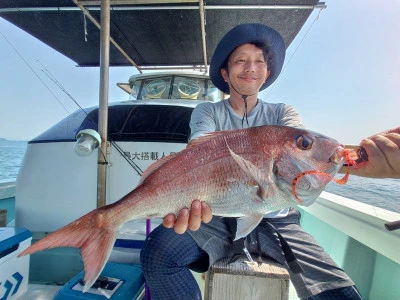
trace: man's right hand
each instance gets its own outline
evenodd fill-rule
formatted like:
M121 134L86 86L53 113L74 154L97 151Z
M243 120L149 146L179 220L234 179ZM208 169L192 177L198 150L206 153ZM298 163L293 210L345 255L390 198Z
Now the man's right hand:
M400 127L398 127L372 136L361 141L360 145L366 150L368 157L368 161L365 161L358 164L356 168L350 168L350 174L366 177L377 178L400 178ZM343 167L340 171L344 173L347 169Z
M174 228L175 232L179 234L183 234L188 228L193 231L195 231L199 229L202 222L207 223L211 221L212 217L212 213L210 207L204 202L198 200L194 200L191 205L191 209L183 208L176 219L174 214L169 214L163 218L163 225L168 228Z

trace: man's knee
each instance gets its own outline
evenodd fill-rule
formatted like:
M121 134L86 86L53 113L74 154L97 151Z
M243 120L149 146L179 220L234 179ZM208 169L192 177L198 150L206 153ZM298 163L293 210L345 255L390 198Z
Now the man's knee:
M143 248L141 249L140 258L142 266L145 267L149 264L156 263L160 263L160 259L166 258L169 250L167 249L169 248L166 242L171 239L168 238L169 234L168 229L161 226L154 229L146 239Z
M165 267L180 265L184 255L190 247L196 246L190 236L186 234L179 235L175 233L173 229L166 228L161 225L153 230L146 240L141 252L141 261L143 268L157 265L157 266L161 265Z

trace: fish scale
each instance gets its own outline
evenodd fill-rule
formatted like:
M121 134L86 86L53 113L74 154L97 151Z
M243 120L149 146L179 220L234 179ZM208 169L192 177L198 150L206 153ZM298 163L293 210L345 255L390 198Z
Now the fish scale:
M48 248L63 247L80 247L85 270L85 282L84 291L88 290L100 274L109 256L118 232L126 221L139 218L162 217L170 213L177 213L184 207L190 207L192 201L196 199L207 202L214 215L225 217L239 217L236 239L245 236L255 228L266 213L297 205L300 198L307 205L311 204L319 195L329 180L316 175L296 177L306 170L315 170L333 176L343 164L343 148L339 143L332 139L311 131L284 126L261 126L252 128L211 133L190 143L186 149L157 161L145 170L137 187L117 202L94 210L42 239L23 251L20 255L25 255ZM299 180L296 198L292 191L292 182Z

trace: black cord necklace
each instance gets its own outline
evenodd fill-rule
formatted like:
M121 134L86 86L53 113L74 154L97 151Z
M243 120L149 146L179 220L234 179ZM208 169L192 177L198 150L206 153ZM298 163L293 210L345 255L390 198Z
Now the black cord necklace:
M239 94L242 98L244 102L245 109L244 114L242 120L242 128L244 124L244 119L246 119L247 126L249 127L248 117L247 100L248 96L252 96L256 94L257 93L255 93L251 95L244 95L238 92L231 82L229 77L228 75L228 79L230 83L230 84L237 94ZM257 102L258 104L258 99Z

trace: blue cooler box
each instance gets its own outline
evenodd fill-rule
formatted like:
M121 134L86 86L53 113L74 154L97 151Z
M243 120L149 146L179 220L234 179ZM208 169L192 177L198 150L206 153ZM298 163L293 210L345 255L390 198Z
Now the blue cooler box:
M83 286L82 282L84 275L84 271L81 272L60 289L53 299L56 300L83 299L121 299L125 300L130 299L137 299L143 291L145 285L145 281L142 273L142 269L140 265L125 264L121 263L113 263L109 262L106 265L99 278L91 288L85 293L82 292Z
M0 299L17 299L24 293L25 293L28 287L29 269L29 255L21 257L16 256L31 245L32 235L30 231L24 228L0 227Z

